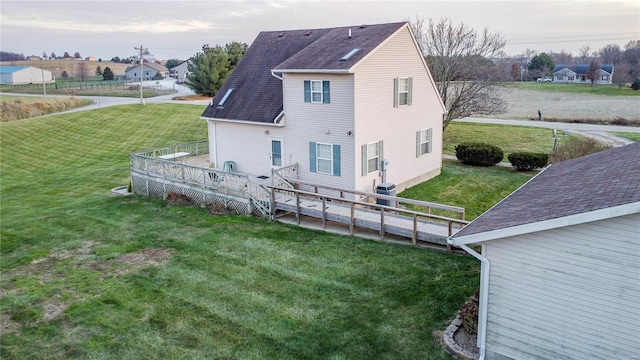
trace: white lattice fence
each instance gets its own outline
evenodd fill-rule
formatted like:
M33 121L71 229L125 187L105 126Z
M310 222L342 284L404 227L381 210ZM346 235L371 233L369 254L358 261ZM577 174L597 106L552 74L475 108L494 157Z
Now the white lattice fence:
M164 198L167 194L172 193L182 194L194 204L199 205L210 205L221 206L230 211L240 214L250 214L265 217L260 214L256 214L248 198L221 193L213 189L200 188L164 179L151 177L145 175L132 173L132 188L135 193L155 198Z

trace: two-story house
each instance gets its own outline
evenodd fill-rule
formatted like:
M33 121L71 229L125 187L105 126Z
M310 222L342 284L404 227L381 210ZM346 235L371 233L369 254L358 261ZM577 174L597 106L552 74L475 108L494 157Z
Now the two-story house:
M445 109L415 38L406 22L319 29L261 32L201 116L208 121L210 164L221 169L225 162L233 162L236 171L269 176L272 169L298 163L298 179L324 185L369 192L382 182L395 183L398 191L439 175L442 163L442 123Z

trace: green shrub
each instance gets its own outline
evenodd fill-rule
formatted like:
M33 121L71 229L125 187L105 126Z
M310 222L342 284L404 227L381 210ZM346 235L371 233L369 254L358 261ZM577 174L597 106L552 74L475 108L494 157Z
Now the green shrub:
M635 78L631 86L632 89L635 90L639 90L640 88L640 77L636 78Z
M519 171L529 171L546 166L548 164L549 156L550 155L543 153L519 152L516 152L509 154L508 159L511 164Z
M455 147L456 155L457 159L461 161L462 163L475 166L492 166L502 161L504 155L502 149L493 145L482 143L461 143Z

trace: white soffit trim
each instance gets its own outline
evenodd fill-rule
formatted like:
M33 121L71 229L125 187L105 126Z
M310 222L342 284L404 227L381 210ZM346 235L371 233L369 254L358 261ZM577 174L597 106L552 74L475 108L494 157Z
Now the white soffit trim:
M260 122L241 120L224 119L216 118L204 117L200 117L200 119L201 119L213 122L235 123L245 124L250 125L264 126L277 127L282 127L285 125L281 124L273 123Z
M317 73L338 74L348 74L350 71L347 69L274 69L270 70L273 72L288 73Z
M452 245L470 244L479 242L495 240L507 237L520 235L547 230L602 220L638 213L640 213L640 202L633 202L635 203L626 204L563 217L501 229L463 236L452 238Z

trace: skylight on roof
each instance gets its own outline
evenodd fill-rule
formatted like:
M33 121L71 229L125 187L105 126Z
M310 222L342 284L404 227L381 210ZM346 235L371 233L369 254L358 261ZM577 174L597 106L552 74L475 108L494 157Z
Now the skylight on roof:
M234 89L235 88L229 88L218 105L218 108L222 108L227 100Z
M344 61L345 61L349 59L351 57L357 52L360 50L359 48L355 48L345 55L339 60Z

